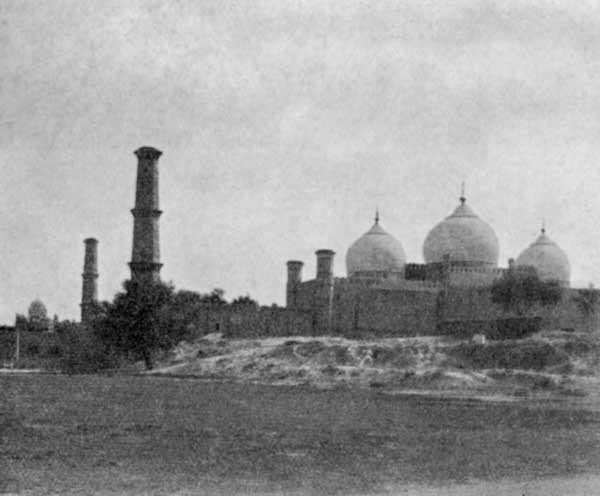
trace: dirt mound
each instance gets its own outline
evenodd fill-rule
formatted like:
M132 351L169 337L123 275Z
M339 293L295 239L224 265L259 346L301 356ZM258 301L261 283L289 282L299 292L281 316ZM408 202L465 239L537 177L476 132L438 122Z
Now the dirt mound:
M258 340L224 340L218 335L179 345L172 355L172 359L154 372L160 374L220 378L229 380L291 385L308 384L320 387L351 385L399 390L472 391L499 391L519 395L534 392L556 392L579 395L579 383L573 379L574 375L600 376L600 338L593 336L576 336L570 332L542 333L523 340L491 341L480 343L437 337L388 338L368 341L328 337L273 338Z
M568 355L574 372L579 375L600 376L600 335L595 333L570 332L558 331L547 331L538 334L535 338L541 341L549 343L561 351Z
M529 340L490 342L484 344L474 343L461 343L456 346L447 348L448 361L449 365L460 368L473 369L515 369L540 371L545 370L559 370L566 373L570 371L571 365L568 354L548 342Z
M391 367L404 369L407 368L415 368L419 362L419 350L412 347L399 344L391 347L379 346L374 346L370 347L370 355L375 366Z

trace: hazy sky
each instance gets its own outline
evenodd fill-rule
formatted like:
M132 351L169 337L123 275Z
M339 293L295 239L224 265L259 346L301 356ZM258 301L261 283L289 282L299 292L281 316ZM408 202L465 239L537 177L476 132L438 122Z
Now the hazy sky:
M78 318L85 237L99 238L100 298L110 299L129 275L136 161L133 151L144 144L164 150L160 163L162 277L180 287L204 292L220 286L229 298L248 293L264 304L285 302L286 259L303 259L305 279L314 277L316 248L336 250L335 274L345 275L344 256L349 245L372 225L375 205L380 206L382 225L402 242L410 262L422 262L422 244L428 231L457 206L461 180L466 180L468 204L497 232L502 267L536 238L544 215L549 235L568 253L574 285L600 284L600 6L597 2L465 1L406 2L308 1L51 1L3 0L0 4L0 162L2 167L0 205L0 323L12 323L37 295L61 318Z

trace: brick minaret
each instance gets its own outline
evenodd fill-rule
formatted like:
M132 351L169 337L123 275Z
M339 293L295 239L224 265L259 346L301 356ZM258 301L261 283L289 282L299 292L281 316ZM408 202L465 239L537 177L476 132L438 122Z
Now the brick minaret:
M335 281L333 271L333 264L335 252L328 249L321 249L316 251L317 261L317 271L316 275L317 287L316 297L317 307L317 311L314 317L319 332L330 332L332 325L332 310L334 286Z
M87 323L92 319L95 305L98 297L97 283L98 273L98 241L94 238L88 238L84 240L85 247L84 264L82 277L83 281L82 288L81 311L81 320L83 324Z
M291 260L287 262L287 270L288 274L286 290L286 308L296 308L298 303L298 293L302 280L302 274L303 262L295 260Z
M160 270L162 266L160 262L159 235L159 218L162 212L159 208L158 179L158 160L163 152L151 147L142 147L134 152L138 158L135 207L132 211L134 222L132 257L130 265L132 280L140 282L157 282L160 278Z

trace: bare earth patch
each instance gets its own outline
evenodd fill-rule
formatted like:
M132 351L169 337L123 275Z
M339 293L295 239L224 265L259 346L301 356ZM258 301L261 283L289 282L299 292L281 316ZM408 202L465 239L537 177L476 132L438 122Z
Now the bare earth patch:
M476 397L487 396L554 398L594 395L600 388L600 369L598 365L600 338L594 335L555 331L541 333L528 339L493 342L480 344L437 337L393 338L368 341L329 337L274 338L258 340L224 340L216 333L194 343L182 343L166 361L151 374L206 378L278 385L309 385L320 387L358 386L383 388L389 391L413 391L445 392L452 396Z

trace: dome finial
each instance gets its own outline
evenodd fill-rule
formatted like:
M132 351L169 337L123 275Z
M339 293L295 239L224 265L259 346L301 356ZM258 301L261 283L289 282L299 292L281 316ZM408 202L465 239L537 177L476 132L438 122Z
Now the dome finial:
M461 184L461 194L460 201L463 205L464 204L466 200L465 193L465 181L463 180Z
M546 221L544 216L542 219L542 224L541 233L544 234L545 234L546 230Z
M379 211L378 206L376 206L375 219L375 224L378 224L379 222Z

